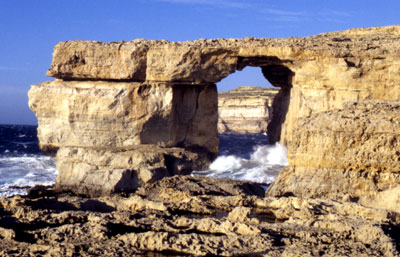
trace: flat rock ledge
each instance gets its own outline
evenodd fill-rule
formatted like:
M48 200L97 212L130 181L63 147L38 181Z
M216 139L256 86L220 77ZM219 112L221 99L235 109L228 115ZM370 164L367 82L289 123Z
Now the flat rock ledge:
M344 203L320 198L312 199L304 199L297 197L264 197L264 191L258 184L201 177L175 176L166 178L140 188L136 193L127 195L115 195L96 198L85 198L74 195L62 194L56 195L54 191L41 188L32 189L27 196L16 196L8 198L0 198L0 256L6 256L323 256L400 256L399 226L400 218L398 213L380 209L364 207L356 203L348 202Z

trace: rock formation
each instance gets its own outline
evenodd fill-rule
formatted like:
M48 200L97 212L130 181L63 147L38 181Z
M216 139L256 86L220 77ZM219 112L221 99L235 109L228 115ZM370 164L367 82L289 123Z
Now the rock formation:
M124 197L118 195L105 197L88 199L70 195L55 195L52 191L34 190L26 197L0 198L0 256L7 256L204 256L399 256L399 227L400 217L398 213L381 209L367 208L355 203L342 203L330 200L314 199L306 199L295 197L264 197L262 188L254 184L229 180L220 180L202 177L174 176L142 187L134 194Z
M237 88L226 92L222 92L218 94L218 132L221 133L227 132L246 133L262 133L267 132L268 123L272 118L272 103L276 94L278 91L275 89L262 87L248 86L241 86Z
M86 185L93 184L97 191L97 171L105 181L114 181L105 193L128 189L123 182L128 176L134 185L140 185L164 175L180 174L183 169L187 172L197 165L191 157L197 155L203 156L199 162L204 165L217 155L218 140L216 131L217 115L217 99L215 83L232 73L247 66L258 66L272 85L281 88L272 105L273 117L268 127L268 133L272 142L279 140L288 146L290 151L297 151L296 140L301 140L296 133L303 129L300 120L308 116L313 117L321 112L346 109L345 103L350 101L375 100L400 100L400 25L327 33L305 38L270 39L265 38L221 39L178 42L136 40L129 42L104 43L89 41L73 41L60 43L55 47L52 63L47 75L55 77L56 81L33 86L29 94L31 107L37 115L39 122L39 135L42 148L49 150L60 148L58 158L60 176L55 186L80 192L92 191ZM151 155L137 160L132 156L149 151L141 149L149 145L155 149ZM75 154L80 151L89 154L114 157L104 160L96 156L86 158ZM317 145L308 144L308 148L298 148L299 153L318 151ZM329 140L324 149L336 147L342 140ZM366 175L385 172L381 168L372 170L366 169ZM338 162L331 162L330 168L342 169L343 165ZM114 159L122 158L124 164L114 166ZM292 158L293 165L300 166L300 158ZM353 162L346 154L344 163ZM66 186L70 177L74 185ZM136 162L148 163L146 168ZM76 174L70 174L74 170L82 170ZM319 174L320 167L312 174ZM347 167L358 166L356 162ZM360 147L355 145L354 152ZM345 169L352 176L352 171ZM171 166L170 159L175 160Z
M217 114L217 95L215 85L200 86L157 83L92 81L63 81L57 80L33 86L29 93L31 109L35 111L39 123L38 134L41 149L45 151L57 151L57 168L60 172L55 186L60 190L71 190L78 193L93 195L135 190L139 185L167 176L178 174L188 174L194 169L202 169L207 167L209 163L218 153Z
M359 29L328 33L302 38L270 39L266 38L220 39L179 42L137 40L129 42L104 43L91 41L73 41L60 43L55 47L52 64L47 74L56 78L67 80L151 81L197 84L206 84L218 82L236 70L249 66L261 67L264 75L272 85L283 88L289 88L285 94L290 94L290 103L283 125L281 141L289 142L294 128L294 123L297 118L307 116L314 113L343 107L344 102L366 99L395 100L399 98L398 82L400 46L396 43L399 38L400 26L382 27ZM279 110L284 110L286 106L280 106Z
M269 189L269 194L277 196L290 194L302 197L327 197L338 200L348 200L359 201L365 205L382 207L399 211L400 191L400 102L380 101L362 101L344 104L344 110L336 110L319 113L297 120L296 127L302 128L293 132L293 138L290 144L288 155L290 166L282 171L277 179Z

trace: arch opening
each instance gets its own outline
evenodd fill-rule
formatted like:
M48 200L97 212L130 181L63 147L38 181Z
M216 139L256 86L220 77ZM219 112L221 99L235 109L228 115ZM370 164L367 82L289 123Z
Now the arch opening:
M213 162L208 170L194 173L196 175L203 175L215 177L228 177L233 179L244 180L268 184L275 180L282 168L288 164L286 148L282 145L272 143L279 142L281 130L288 110L292 85L293 72L277 58L241 58L237 68L238 72L232 74L217 84L219 91L223 91L218 94L220 145L220 153L218 158ZM256 80L262 82L255 87L244 87L224 92L224 90L234 88L227 83L250 84L242 82L247 80L252 75L258 76ZM249 126L255 126L265 124L259 131L250 131ZM269 100L262 99L267 91L275 93L270 93ZM256 113L265 115L258 116L259 121L253 120ZM239 130L234 129L232 125L236 125Z

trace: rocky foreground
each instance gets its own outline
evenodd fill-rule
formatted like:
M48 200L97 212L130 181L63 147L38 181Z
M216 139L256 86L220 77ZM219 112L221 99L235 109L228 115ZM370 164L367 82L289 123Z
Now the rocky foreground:
M141 188L134 194L106 196L97 198L86 198L68 194L56 195L52 190L33 189L28 196L16 196L9 198L0 198L0 256L194 256L380 256L398 256L400 248L400 217L398 213L381 209L369 208L350 202L345 203L324 199L304 199L287 195L279 198L271 197L264 197L264 191L260 185L249 183L200 177L177 176L167 178Z

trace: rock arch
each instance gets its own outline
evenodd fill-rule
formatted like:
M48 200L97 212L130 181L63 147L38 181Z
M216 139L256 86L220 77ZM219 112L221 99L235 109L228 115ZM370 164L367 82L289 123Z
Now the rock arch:
M276 114L270 130L273 140L281 140L291 148L293 131L301 129L295 121L316 113L344 108L346 102L365 100L400 100L400 46L391 43L399 39L400 29L399 25L379 28L357 29L302 38L272 39L265 38L221 39L180 42L136 40L128 42L103 43L95 41L71 41L58 43L54 49L52 63L47 75L55 77L56 81L43 83L32 87L29 93L30 107L38 117L40 143L43 149L59 149L58 154L58 167L60 174L56 184L60 189L71 189L81 192L111 193L120 178L125 178L128 171L135 174L132 184L139 185L166 175L187 174L193 167L206 165L218 152L218 139L216 131L216 83L235 71L248 65L261 67L264 75L272 84L282 88L274 104L280 112ZM141 133L146 126L164 131L162 138L146 136L147 140L142 141ZM102 174L115 183L104 189L103 182L96 184L98 174ZM148 147L152 147L152 155L147 155ZM117 164L113 162L120 157L122 161ZM99 156L110 156L107 160Z

